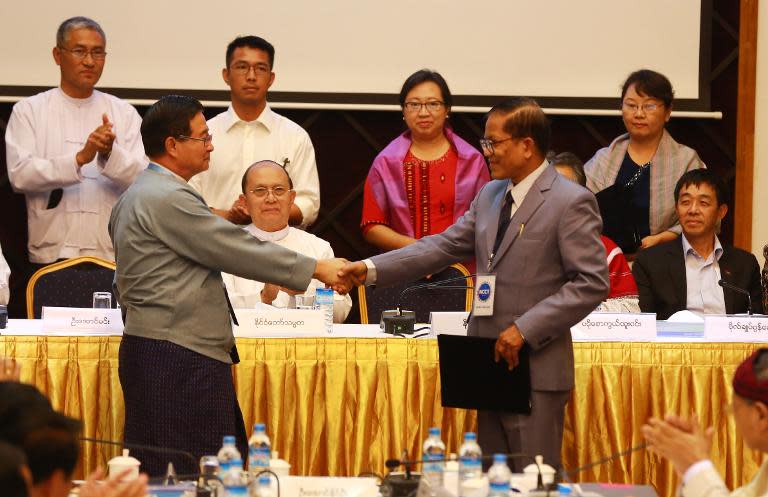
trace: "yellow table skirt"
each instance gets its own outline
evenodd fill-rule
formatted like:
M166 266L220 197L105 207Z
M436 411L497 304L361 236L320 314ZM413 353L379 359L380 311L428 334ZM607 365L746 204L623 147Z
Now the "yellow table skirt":
M354 475L366 471L385 472L384 461L407 450L410 457L420 456L420 446L430 426L441 426L449 452L457 452L463 432L476 430L476 412L441 408L436 340L324 338L297 339L238 339L241 363L234 368L236 389L247 427L264 421L276 451L292 464L293 475ZM667 413L698 414L703 424L717 427L712 459L731 488L746 483L759 467L761 456L745 447L723 407L731 398L730 382L735 366L755 348L756 344L726 343L575 343L576 387L567 408L562 460L566 468L574 468L644 442L639 429L647 418ZM83 421L85 436L121 440L123 433L124 410L117 369L120 337L59 337L0 336L0 353L22 362L22 381L32 383L50 397L54 407ZM656 486L661 497L672 497L677 480L671 467L642 450L582 473L575 480L626 483L649 483ZM117 450L86 444L82 453L83 471L89 472L115 454Z

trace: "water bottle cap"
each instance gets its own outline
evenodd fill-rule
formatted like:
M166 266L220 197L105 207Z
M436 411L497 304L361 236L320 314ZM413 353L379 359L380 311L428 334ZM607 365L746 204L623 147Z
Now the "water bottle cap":
M496 463L502 463L506 464L507 460L507 456L504 454L494 454L493 459L495 464Z
M254 431L259 432L264 432L265 430L265 424L263 423L256 423L254 426Z
M477 435L473 432L466 432L464 435L464 440L467 441L474 441L477 439Z
M428 432L430 436L440 436L441 431L439 427L431 427Z
M558 485L558 493L561 495L570 495L572 492L572 488L568 485L560 483Z
M228 445L226 444L230 444L234 445L236 441L236 440L235 436L234 436L228 435L230 436L224 436L223 439L223 444Z
M258 479L258 483L261 485L268 485L271 483L270 476L267 474L261 474Z

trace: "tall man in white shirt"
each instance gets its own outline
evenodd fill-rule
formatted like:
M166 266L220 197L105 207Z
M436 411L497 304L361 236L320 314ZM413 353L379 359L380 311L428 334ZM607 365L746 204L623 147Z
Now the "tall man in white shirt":
M245 206L240 199L240 179L247 168L256 161L271 160L284 166L291 176L295 185L296 197L290 211L290 225L307 227L317 218L320 204L319 182L313 145L306 131L294 122L272 111L267 102L267 93L276 78L273 71L275 49L268 41L256 36L237 37L228 45L226 53L226 66L222 71L222 77L231 90L231 107L207 122L216 141L216 147L211 156L210 169L193 178L190 183L203 197L214 212L237 224L247 224L251 221Z
M241 198L248 210L252 223L243 228L258 240L271 242L317 260L334 258L333 250L328 242L314 235L293 227L289 227L289 213L296 196L293 183L288 173L281 165L269 160L256 162L248 168L242 178L242 191ZM222 274L232 305L236 308L252 308L260 302L282 308L295 306L294 296L301 293L314 294L317 287L323 288L325 284L316 279L312 279L308 287L302 291L296 291L228 274ZM340 323L346 319L352 305L351 296L334 293L334 321Z
M53 56L61 75L59 86L21 101L14 106L5 135L8 175L14 189L25 194L28 214L29 259L36 267L63 259L80 256L96 256L112 260L115 254L106 228L112 207L120 195L147 164L139 131L141 120L135 109L122 100L94 89L102 73L106 57L106 37L98 23L84 16L66 19L58 28Z

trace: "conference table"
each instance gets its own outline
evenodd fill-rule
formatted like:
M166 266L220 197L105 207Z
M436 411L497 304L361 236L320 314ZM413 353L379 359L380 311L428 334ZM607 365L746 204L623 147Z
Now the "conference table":
M365 472L385 473L384 461L407 451L409 457L418 457L429 426L441 426L448 453L457 453L464 431L476 431L476 412L441 407L437 341L431 336L414 339L382 334L376 325L335 325L333 335L299 338L238 338L237 344L241 361L233 370L237 393L247 427L264 421L275 451L292 465L290 474L352 476ZM716 427L712 458L730 488L746 483L759 467L761 455L746 448L724 406L731 401L730 381L735 368L759 343L710 343L690 338L652 341L618 342L574 341L576 385L566 413L562 459L565 469L573 469L643 443L640 427L650 417L668 413L697 414L703 425ZM50 397L54 407L83 421L83 436L119 440L123 434L124 411L118 373L119 336L66 336L40 335L40 321L12 320L0 338L0 355L13 358L22 364L22 381L33 384ZM672 497L677 481L671 466L643 449L574 475L574 481L653 484L661 497ZM89 443L83 445L81 470L87 473L116 454L114 449ZM185 406L179 406L179 424L184 422Z

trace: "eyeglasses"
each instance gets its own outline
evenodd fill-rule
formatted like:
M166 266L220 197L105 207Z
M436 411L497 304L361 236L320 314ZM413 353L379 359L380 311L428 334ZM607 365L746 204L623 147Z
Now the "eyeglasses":
M93 60L97 60L100 61L105 59L107 53L104 49L98 48L93 49L89 50L84 48L78 47L73 49L69 49L62 47L57 47L61 50L68 52L77 59L82 60L86 58L89 54Z
M649 113L653 112L662 107L662 104L652 103L645 103L641 105L631 102L622 102L622 108L626 111L632 113L636 113L640 109L642 109L644 113Z
M507 138L498 140L486 139L480 139L479 142L483 151L487 152L491 155L494 151L494 146L507 141L515 139L515 137L509 137Z
M252 69L256 75L271 73L268 65L261 63L254 65L250 65L243 62L239 62L232 65L231 70L233 72L240 75L245 75L249 74Z
M264 198L270 193L276 198L280 198L292 190L282 186L276 186L271 188L267 187L258 187L247 191L253 194L258 198Z
M191 140L201 142L207 145L207 144L212 142L213 137L211 134L207 134L207 135L201 138L198 138L185 135L180 135L179 134L178 139L183 140Z
M424 106L430 112L438 112L445 106L444 102L439 101L419 102L412 101L410 102L405 102L403 106L407 112L419 112Z

